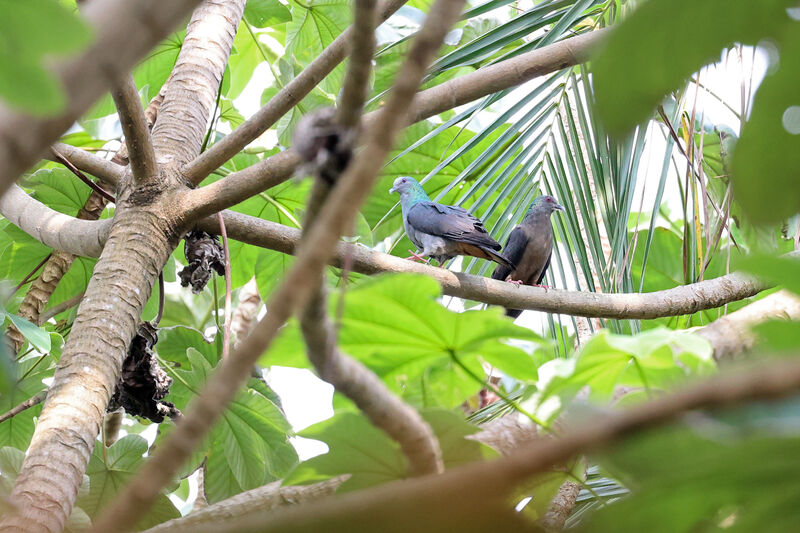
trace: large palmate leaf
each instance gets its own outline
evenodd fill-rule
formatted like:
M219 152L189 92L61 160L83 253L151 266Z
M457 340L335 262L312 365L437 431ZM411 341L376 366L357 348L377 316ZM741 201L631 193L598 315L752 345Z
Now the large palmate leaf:
M147 441L138 435L127 435L103 451L103 445L98 440L86 470L86 474L89 478L89 491L78 499L78 505L87 512L90 517L95 518L115 497L128 481L139 469L144 460L143 456L147 450ZM158 496L155 502L139 520L138 529L146 529L170 519L179 517L180 513L164 494Z
M641 390L640 396L649 397L662 391L672 389L684 383L690 376L703 376L714 372L715 367L710 344L706 339L691 333L660 328L644 332L634 336L616 335L606 331L601 331L594 335L572 359L553 359L540 367L541 379L537 385L538 391L533 397L541 420L554 420L582 388L589 387L589 398L595 401L609 401L619 386Z
M406 463L398 444L374 426L361 414L354 412L340 412L332 418L314 425L299 434L304 437L323 441L329 446L329 452L300 463L285 479L284 484L308 484L340 475L350 475L338 490L343 491L357 490L406 477ZM431 426L438 439L442 452L442 458L446 468L450 468L494 456L492 450L475 441L464 439L480 429L464 421L463 416L449 411L436 409L422 411L422 416Z
M406 274L381 276L364 281L347 292L338 339L341 349L361 361L385 380L390 387L417 398L426 397L425 404L454 407L481 388L484 377L481 362L487 363L512 377L525 381L535 380L537 375L536 364L537 358L521 349L499 342L506 339L522 339L544 346L540 338L529 330L514 325L503 316L500 308L460 313L450 311L435 301L442 291L436 282L424 276ZM287 328L264 360L264 364L306 366L302 341L296 324ZM331 309L335 313L337 303L332 298Z
M49 355L24 358L22 361L12 363L9 390L0 395L0 412L6 412L32 397L46 388L42 380L52 376L54 365L53 358ZM34 419L41 410L41 404L28 409L5 421L0 424L0 447L8 446L22 450L26 450L34 431Z
M209 501L218 501L284 476L297 461L297 456L287 439L291 427L278 407L258 389L248 388L237 395L211 433L203 452L207 455L205 486ZM174 381L167 400L174 402L180 409L184 409L191 399L201 391L217 361L216 354L208 350L203 354L192 347L186 351L187 369L166 369ZM202 458L198 454L194 460L198 461Z
M3 507L7 501L22 465L25 455L24 451L11 447L0 447L0 499L5 503L0 503L0 515L9 510ZM64 530L67 533L75 533L87 530L91 525L91 520L85 511L78 506L74 506L70 515L66 522ZM78 492L78 497L83 498L88 494L89 486L89 480L88 476L84 475L83 480Z
M304 66L308 65L315 58L349 25L352 15L349 3L345 0L310 0L306 2L292 2L292 19L288 24L286 40L286 54ZM341 86L344 74L344 65L339 65L327 76L321 81L321 87L329 93L336 94Z

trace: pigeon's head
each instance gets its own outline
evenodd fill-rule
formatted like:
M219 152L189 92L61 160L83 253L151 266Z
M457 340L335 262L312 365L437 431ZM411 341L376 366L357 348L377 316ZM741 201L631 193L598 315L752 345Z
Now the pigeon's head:
M554 211L565 211L565 208L557 202L553 196L548 195L535 198L530 207L529 212L543 212L550 214Z
M392 188L388 191L391 193L399 193L404 196L408 194L415 194L422 193L424 196L424 190L420 184L413 178L405 176L402 176L395 179Z

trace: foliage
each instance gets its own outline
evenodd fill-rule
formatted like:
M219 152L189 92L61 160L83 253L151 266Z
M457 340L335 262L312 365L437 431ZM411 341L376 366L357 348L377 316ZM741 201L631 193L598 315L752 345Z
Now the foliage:
M64 107L66 100L59 82L45 65L54 57L76 53L87 45L92 35L86 25L73 11L56 0L33 0L22 2L11 0L1 0L0 5L3 15L0 25L0 71L4 73L0 78L0 97L13 106L27 112L42 115L56 113Z
M523 9L507 0L472 4L439 52L424 84L429 87L551 43L623 20L592 65L569 68L409 126L396 144L347 241L404 257L408 248L396 199L386 192L397 175L413 176L440 202L462 206L481 218L497 241L504 241L537 195L553 193L568 210L553 217L556 245L548 286L606 292L653 292L745 269L800 294L797 262L775 255L789 251L799 222L776 224L798 210L793 174L798 167L796 79L800 54L792 1L646 1L596 0L543 0ZM685 316L646 321L590 321L588 334L577 327L585 320L527 313L515 325L496 308L444 298L436 281L420 275L360 276L330 267L327 272L331 315L336 321L339 348L368 367L427 420L440 440L447 469L496 456L494 451L469 438L484 422L506 414L542 422L549 433L602 409L625 409L717 372L709 344L686 329L705 325L750 301ZM631 440L605 454L580 459L552 469L521 489L519 497L534 496L525 512L541 518L562 482L579 480L584 486L571 523L586 530L694 531L718 527L746 531L769 522L777 532L794 523L792 475L796 402L711 415ZM281 478L284 484L307 484L341 475L349 476L339 491L351 491L406 478L406 464L397 444L367 421L346 398L334 396L334 416L296 433L326 443L329 452L301 462L292 444L295 435L278 397L256 370L204 443L138 526L152 526L189 510L187 478L202 466L205 496L213 503ZM207 139L211 146L289 83L350 24L351 3L340 0L248 0L222 84ZM0 99L35 115L57 112L65 99L48 66L87 45L91 37L68 0L0 1L0 72ZM0 219L0 277L5 280L0 316L4 327L16 326L28 341L20 354L0 353L0 414L46 389L77 312L68 308L40 327L20 317L19 304L51 250L4 219ZM180 245L164 267L166 302L155 351L173 383L168 400L185 410L220 363L223 280L216 279L198 296L177 287L175 270L186 262ZM740 129L713 123L692 106L687 78L733 43L755 44L766 37L781 56L757 92L750 117ZM162 422L154 438L151 423L126 416L122 438L109 447L97 442L68 528L79 529L95 517L175 426ZM296 122L311 110L336 103L347 64L343 62L263 136L207 177L206 185L288 148ZM378 109L431 2L411 1L380 28L368 109ZM289 255L233 241L229 250L234 308L251 278L266 301L294 259ZM48 207L74 217L90 195L89 187L58 164L41 162L18 185ZM310 189L310 181L293 178L232 207L237 212L300 229ZM15 479L41 407L35 406L0 424L0 506ZM110 94L105 95L62 141L89 150L115 150L121 131ZM144 104L158 94L178 58L186 34L182 29L160 43L132 72ZM297 322L290 320L260 365L310 368ZM758 325L760 348L787 355L800 347L800 330L796 322L774 321ZM77 257L47 303L47 310L86 291L96 260ZM486 276L492 264L465 258L448 267ZM159 301L154 293L141 313L144 321L155 317ZM775 224L755 227L753 219ZM101 216L114 216L113 204Z

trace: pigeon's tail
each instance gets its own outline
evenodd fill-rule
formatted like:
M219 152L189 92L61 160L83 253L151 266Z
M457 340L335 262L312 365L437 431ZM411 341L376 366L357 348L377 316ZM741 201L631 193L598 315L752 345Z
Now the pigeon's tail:
M505 310L505 314L513 319L515 319L521 315L522 311L523 310L521 310L506 308Z
M501 253L491 249L487 247L481 247L482 250L488 255L490 259L512 271L516 269L515 265Z

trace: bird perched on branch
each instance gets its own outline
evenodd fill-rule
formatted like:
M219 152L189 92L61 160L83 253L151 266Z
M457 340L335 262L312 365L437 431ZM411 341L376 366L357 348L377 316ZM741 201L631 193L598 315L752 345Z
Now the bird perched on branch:
M508 281L514 283L535 286L540 286L549 265L553 246L553 232L550 219L551 214L556 210L561 211L566 210L551 196L541 196L534 199L521 224L515 227L510 234L503 251L510 261L517 265L514 269L500 264L491 275L493 279ZM506 308L506 315L515 318L521 314L521 310Z
M424 257L431 257L438 260L440 264L457 255L467 255L492 260L510 269L514 268L513 263L500 253L501 245L492 238L485 229L482 222L462 208L435 203L431 200L417 181L409 177L397 177L389 193L400 193L404 226L410 239L419 250L408 258L426 261Z

